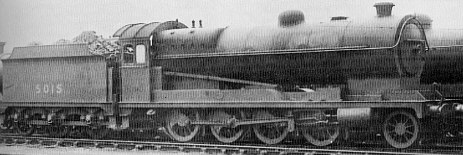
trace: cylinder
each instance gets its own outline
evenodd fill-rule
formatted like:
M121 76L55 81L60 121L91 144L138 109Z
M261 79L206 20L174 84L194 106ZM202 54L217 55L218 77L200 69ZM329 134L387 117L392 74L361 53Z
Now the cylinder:
M348 126L355 126L368 125L371 118L371 108L341 108L337 110L337 119L341 125Z

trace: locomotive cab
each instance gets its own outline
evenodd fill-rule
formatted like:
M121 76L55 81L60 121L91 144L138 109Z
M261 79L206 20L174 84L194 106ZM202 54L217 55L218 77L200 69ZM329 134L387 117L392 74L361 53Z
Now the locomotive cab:
M113 94L119 94L121 97L120 102L151 102L151 89L154 87L151 83L152 72L151 57L157 54L151 46L153 37L157 35L158 32L170 29L186 28L186 26L180 23L173 21L161 23L155 22L146 24L142 23L134 24L129 24L116 31L113 37L117 37L118 41L122 48L121 60L121 65L118 69L120 72L120 77L114 80L120 80L119 88L113 88Z

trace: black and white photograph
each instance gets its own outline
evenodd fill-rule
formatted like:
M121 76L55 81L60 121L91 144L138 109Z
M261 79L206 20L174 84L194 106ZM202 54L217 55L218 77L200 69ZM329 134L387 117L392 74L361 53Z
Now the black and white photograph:
M0 0L0 155L216 155L339 155L350 154L367 155L463 154L463 11L463 1L459 0L39 0Z

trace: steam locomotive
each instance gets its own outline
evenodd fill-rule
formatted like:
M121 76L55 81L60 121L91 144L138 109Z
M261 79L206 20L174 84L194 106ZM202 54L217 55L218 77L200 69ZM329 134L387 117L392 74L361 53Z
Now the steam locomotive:
M369 134L381 137L391 146L397 148L407 148L417 144L430 133L440 138L463 138L463 77L463 35L461 30L448 30L432 29L432 19L422 14L392 16L393 3L376 3L377 15L362 21L355 21L343 16L334 17L328 22L306 23L304 15L301 11L292 10L281 13L275 26L208 28L190 28L177 21L127 24L113 34L123 51L107 57L89 52L88 44L51 45L14 48L10 57L3 60L3 101L0 106L2 128L14 129L18 134L29 135L37 131L46 132L55 137L66 137L72 132L80 131L94 138L103 138L115 130L147 131L151 130L160 131L175 141L186 142L209 133L219 142L230 143L239 141L248 131L265 144L277 144L291 137L304 138L311 144L318 146L327 146L339 140L355 141L356 135Z

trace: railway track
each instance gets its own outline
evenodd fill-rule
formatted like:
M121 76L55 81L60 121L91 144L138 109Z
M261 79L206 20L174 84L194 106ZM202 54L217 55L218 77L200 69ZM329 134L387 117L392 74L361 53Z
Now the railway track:
M67 138L28 137L4 135L0 135L0 145L38 145L42 147L52 148L57 147L76 147L109 148L129 150L146 150L169 151L176 151L188 153L191 152L200 152L214 154L227 154L250 155L263 155L280 154L303 155L314 155L347 154L390 155L434 154L463 154L463 149L450 149L443 147L436 149L411 149L403 150L360 147L332 147L323 149L319 148L313 148L301 146L283 146L283 145L271 147L267 146L251 145L228 145L218 144L196 143L186 143L164 142L140 141L112 140L73 139Z

